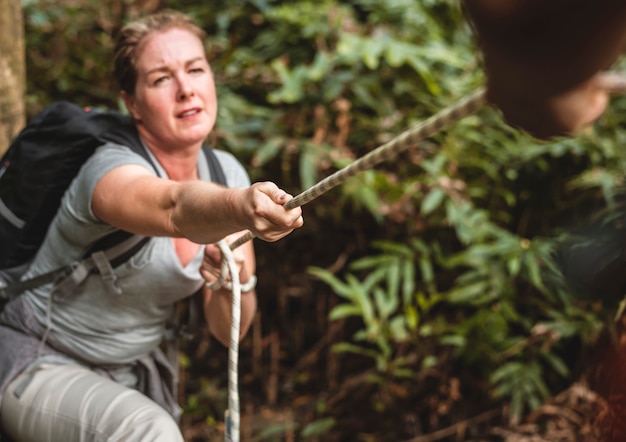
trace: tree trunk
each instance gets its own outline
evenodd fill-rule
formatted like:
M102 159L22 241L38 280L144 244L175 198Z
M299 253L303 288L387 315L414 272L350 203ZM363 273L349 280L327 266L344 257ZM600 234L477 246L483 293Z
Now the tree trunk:
M20 0L0 0L0 154L4 153L8 146L10 141L19 131L25 123L25 107L24 103L25 87L25 59L24 36L22 8Z

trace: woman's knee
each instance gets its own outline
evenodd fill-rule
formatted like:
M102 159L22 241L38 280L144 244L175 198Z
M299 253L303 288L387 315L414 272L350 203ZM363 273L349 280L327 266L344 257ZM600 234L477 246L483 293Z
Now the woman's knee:
M134 389L125 387L109 379L100 376L81 366L44 366L32 375L22 374L10 385L2 405L1 418L6 431L16 437L42 441L75 440L91 440L99 442L133 441L142 442L182 442L183 438L177 423L167 411L144 395ZM12 391L23 384L24 380L29 380L28 385L19 396L11 395Z
M129 415L123 420L118 428L109 438L106 442L129 441L127 440L152 442L184 442L178 423L164 410L158 406L147 409L139 409Z

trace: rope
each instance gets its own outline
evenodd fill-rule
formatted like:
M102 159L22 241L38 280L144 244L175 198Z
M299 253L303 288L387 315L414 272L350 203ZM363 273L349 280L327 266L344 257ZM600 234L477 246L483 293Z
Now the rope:
M306 204L347 180L347 179L384 161L390 160L446 127L478 111L487 103L485 87L481 87L417 125L401 134L345 167L337 171L287 202L284 206L288 210ZM611 93L626 94L626 72L609 71L598 74L600 87ZM247 232L230 244L231 251L255 237L252 232Z
M416 145L421 141L433 135L449 125L475 112L485 104L485 88L481 88L468 95L417 125L384 144L380 146L354 162L330 175L309 189L301 193L286 203L284 207L289 210L303 205L313 200L347 180L347 179L384 161L392 159L401 153ZM247 232L230 244L232 250L255 237L252 232Z
M395 138L372 151L349 165L326 178L286 203L285 208L290 209L301 206L315 199L358 173L371 168L380 163L394 158L411 147L415 146L421 141L433 135L452 123L457 121L477 111L485 102L485 88L480 88L411 129L406 131Z
M235 260L231 248L225 240L221 240L217 244L222 253L223 258L222 273L214 283L207 283L208 288L215 289L221 287L224 282L225 266L231 276L232 304L232 314L228 358L228 408L225 414L225 422L226 426L225 437L225 442L239 442L240 422L240 411L238 385L238 359L241 312L241 286Z
M344 182L349 178L384 161L390 160L427 138L432 136L444 128L478 111L487 103L485 87L481 87L427 119L329 176L287 202L284 207L289 210L304 205ZM223 240L217 243L227 264L232 280L232 319L230 335L228 384L229 394L229 408L226 412L226 442L239 442L240 413L237 376L238 350L240 331L241 288L232 251L255 237L253 233L248 231L229 245ZM609 92L626 94L626 74L618 72L606 72L599 75L600 85ZM221 287L225 279L220 275L210 288Z

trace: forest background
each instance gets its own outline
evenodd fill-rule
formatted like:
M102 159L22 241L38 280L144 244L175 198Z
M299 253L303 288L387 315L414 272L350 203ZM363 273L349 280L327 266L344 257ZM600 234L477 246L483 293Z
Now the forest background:
M600 121L576 138L539 142L505 124L496 109L485 108L446 129L393 160L359 174L304 207L305 227L272 245L257 241L259 310L250 333L241 344L239 375L242 416L242 440L371 441L498 440L525 433L529 440L577 440L592 435L594 424L607 409L597 378L616 380L595 356L606 335L618 337L623 271L600 275L595 281L612 283L583 292L602 261L621 254L615 235L621 235L626 99L616 96ZM25 115L30 118L52 101L67 100L89 107L122 108L111 73L113 42L121 26L130 19L168 6L193 15L208 33L206 44L217 82L220 107L217 126L208 142L239 157L254 181L271 180L295 195L483 85L484 75L474 37L457 0L323 0L317 1L217 0L111 0L96 3L86 0L22 0L26 63ZM185 434L189 441L220 440L226 403L227 351L204 331L184 346L181 396ZM583 392L569 403L567 423L546 418L565 413L565 405L554 402L575 387ZM580 255L596 257L577 265L569 243L582 247L580 238L597 247ZM557 439L545 435L551 430L574 436ZM572 269L567 281L562 269ZM581 398L591 398L581 409Z

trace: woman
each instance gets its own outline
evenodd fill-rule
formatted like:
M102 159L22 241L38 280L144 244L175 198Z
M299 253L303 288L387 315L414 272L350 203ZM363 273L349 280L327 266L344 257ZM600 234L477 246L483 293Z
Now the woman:
M214 281L221 268L221 255L213 243L249 230L265 241L276 241L303 225L300 208L286 210L282 205L291 197L270 182L250 184L246 172L231 154L216 151L230 188L211 183L201 145L216 122L217 104L214 79L203 46L203 33L187 16L171 11L164 11L129 24L122 30L115 52L115 73L121 87L121 96L159 173L144 159L122 146L110 143L100 147L83 168L66 193L60 209L29 272L29 277L57 268L81 256L97 239L119 229L154 238L127 262L115 269L120 295L110 292L99 274L91 275L72 295L52 298L53 288L49 285L28 291L7 305L0 319L0 420L3 430L14 440L59 441L87 440L100 441L183 441L176 420L180 412L175 400L176 373L159 348L175 303L203 289L205 315L210 331L226 346L229 338L231 293L225 289L209 290L205 283ZM234 250L243 285L254 277L255 263L251 241ZM255 294L252 290L242 295L241 328L243 336L251 322L256 306Z

